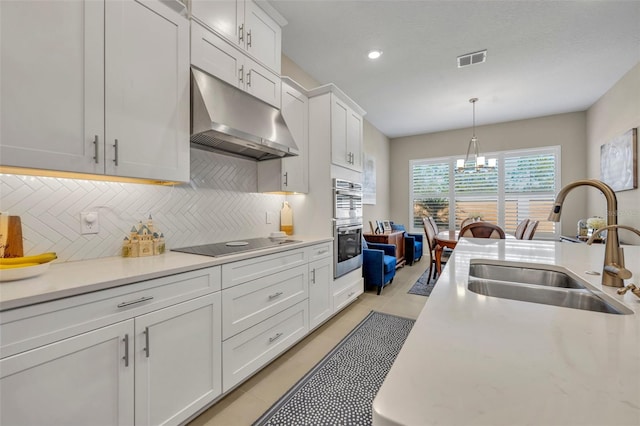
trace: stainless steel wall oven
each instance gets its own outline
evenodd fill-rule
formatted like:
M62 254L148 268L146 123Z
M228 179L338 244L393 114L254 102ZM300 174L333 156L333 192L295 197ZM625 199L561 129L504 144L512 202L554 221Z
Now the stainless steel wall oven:
M362 234L363 230L362 209L362 185L344 180L340 179L334 179L334 278L337 278L362 266Z

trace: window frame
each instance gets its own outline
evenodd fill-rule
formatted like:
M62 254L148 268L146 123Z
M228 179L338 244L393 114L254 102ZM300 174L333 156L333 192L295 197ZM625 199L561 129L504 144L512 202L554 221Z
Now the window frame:
M449 214L448 223L448 229L455 229L456 223L456 201L463 199L471 201L476 200L485 200L487 196L496 197L498 219L497 224L504 229L505 225L507 209L507 200L526 194L531 199L548 199L550 195L553 200L561 186L561 145L490 152L482 154L487 158L497 158L498 177L497 194L489 194L485 193L469 195L457 193L455 189L455 174L456 160L465 156L461 155L431 158L415 159L409 161L409 221L411 232L423 232L422 228L416 227L414 223L414 200L418 198L445 198L449 200L449 211L455 214ZM515 195L511 193L505 193L505 158L545 155L554 155L554 193L551 194L547 191L536 191L520 193ZM449 193L420 193L418 197L414 191L414 167L420 165L439 164L448 163L449 181ZM553 232L536 232L537 239L559 240L561 233L560 223L556 223Z

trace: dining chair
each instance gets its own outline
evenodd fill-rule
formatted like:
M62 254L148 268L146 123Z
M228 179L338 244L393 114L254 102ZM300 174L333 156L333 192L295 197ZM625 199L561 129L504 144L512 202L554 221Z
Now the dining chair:
M520 239L520 240L524 239L524 234L528 224L530 221L528 218L524 218L517 226L514 235L516 239Z
M426 239L426 243L423 247L423 253L425 249L429 252L430 262L430 267L433 270L432 277L434 280L437 274L435 253L436 243L435 238L438 232L437 224L435 222L432 217L423 217L423 226L425 233ZM449 256L449 252L443 251L441 258L441 264L445 264Z
M459 233L459 237L486 238L505 239L505 234L501 227L492 223L488 222L474 222L465 226Z
M537 229L539 222L538 220L530 220L523 234L523 238L521 239L528 240L532 240L535 233Z
M479 218L471 217L470 217L463 219L460 225L460 229L464 228L467 225L471 223L478 222L481 220Z

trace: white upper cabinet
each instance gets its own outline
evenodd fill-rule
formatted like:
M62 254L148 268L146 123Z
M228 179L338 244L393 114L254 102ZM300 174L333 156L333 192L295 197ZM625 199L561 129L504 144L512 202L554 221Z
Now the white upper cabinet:
M314 127L323 135L327 132L328 142L331 148L331 163L358 172L362 172L363 158L363 117L365 111L333 84L328 84L309 91L309 97L313 98L314 112L311 117L314 122ZM318 136L324 140L324 136Z
M331 125L332 141L331 145L332 155L332 163L351 169L358 171L362 171L362 160L363 126L362 116L351 108L347 103L334 94L331 95Z
M43 1L1 1L0 6L0 160L1 165L93 173L104 173L104 24L103 3L90 1ZM97 146L100 152L95 156Z
M105 112L106 127L105 140L107 146L106 170L109 175L144 177L168 180L189 181L189 23L185 16L159 1L106 1L105 75L106 79Z
M197 22L192 20L191 31L191 63L206 72L228 83L245 91L267 103L280 109L281 95L281 83L280 76L257 62L226 40Z
M75 0L48 2L0 2L1 32L1 60L0 161L2 165L164 180L189 181L189 22L178 2L124 0L114 1Z
M250 0L191 0L191 12L193 17L247 53L261 64L277 74L281 72L281 27L272 17Z
M308 99L305 89L293 80L283 76L282 81L282 105L281 112L299 150L299 155L297 156L258 162L258 192L287 192L308 193L309 189L308 155L309 139L308 129L309 123L309 114Z

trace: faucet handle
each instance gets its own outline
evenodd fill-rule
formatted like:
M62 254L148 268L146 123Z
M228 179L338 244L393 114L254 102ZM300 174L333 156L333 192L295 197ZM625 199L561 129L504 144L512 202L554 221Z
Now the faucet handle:
M630 284L625 287L618 290L617 289L617 294L622 295L623 295L629 290L631 290L633 294L640 298L640 288L636 287L634 284Z

